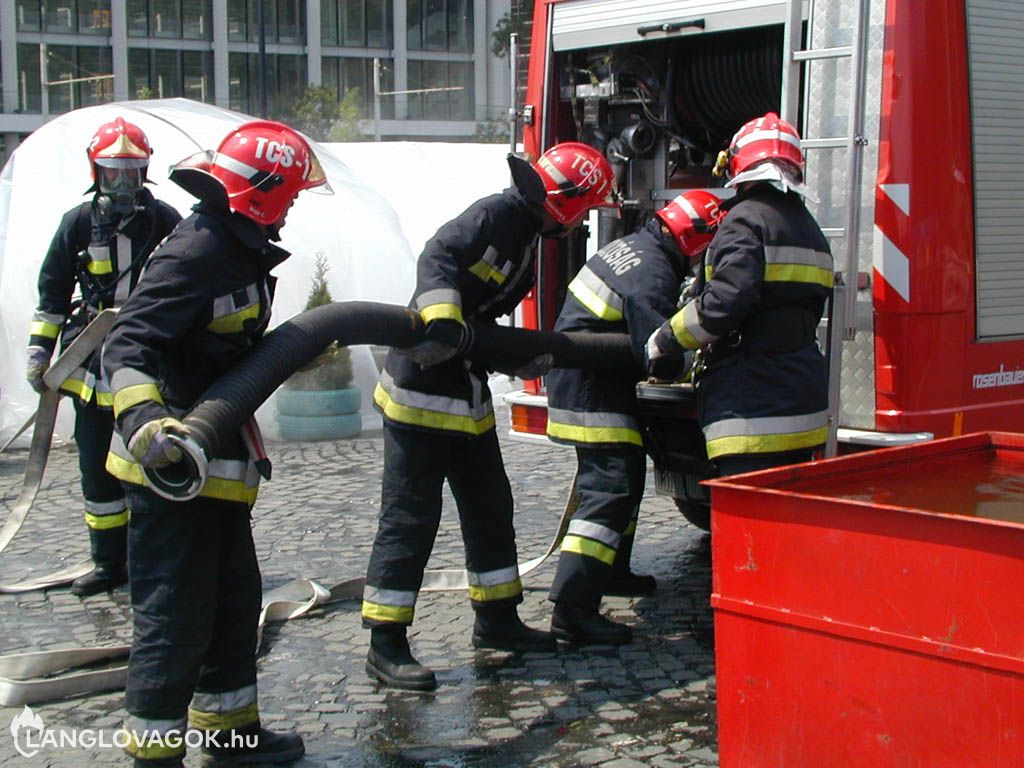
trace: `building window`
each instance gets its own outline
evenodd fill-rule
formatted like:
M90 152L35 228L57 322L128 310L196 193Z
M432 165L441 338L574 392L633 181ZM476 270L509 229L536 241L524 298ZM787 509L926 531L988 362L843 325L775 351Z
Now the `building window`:
M390 7L390 0L321 0L321 40L324 45L339 46L388 48L392 46Z
M128 34L134 37L151 37L181 39L196 39L207 40L212 38L212 0L127 0Z
M473 0L407 0L407 46L409 50L449 51L456 52L473 52Z
M307 88L306 56L300 55L267 54L265 64L267 119L280 119L290 113L293 103ZM229 57L229 105L231 109L255 115L260 110L259 63L259 54L231 53Z
M60 113L83 107L109 102L113 100L112 56L110 47L64 46L51 44L47 46L46 68L48 83L46 90L50 113Z
M18 0L16 8L17 26L17 31L40 31L42 22L41 5L40 0Z
M159 98L182 97L210 103L214 102L213 77L213 54L208 51L176 51L160 50L152 51L134 48L128 51L128 72L130 98Z
M407 66L409 90L450 88L452 90L439 90L417 94L408 94L408 118L413 119L446 120L470 120L474 118L473 68L470 62L424 61L410 60Z
M373 116L373 59L364 57L324 57L322 61L322 86L332 89L340 102L350 90L358 89L364 118ZM385 92L394 90L394 81L392 61L381 59L381 90ZM392 119L394 115L394 96L383 96L381 100L381 118Z
M306 5L305 0L263 0L264 20L264 28L267 42L294 43L305 43L305 21ZM228 0L228 32L229 40L259 42L259 0Z
M51 33L107 35L110 31L110 0L18 0L16 8L17 26L18 31L42 31Z
M32 44L17 44L19 107L21 112L30 113L41 113L41 93L39 53L39 46Z

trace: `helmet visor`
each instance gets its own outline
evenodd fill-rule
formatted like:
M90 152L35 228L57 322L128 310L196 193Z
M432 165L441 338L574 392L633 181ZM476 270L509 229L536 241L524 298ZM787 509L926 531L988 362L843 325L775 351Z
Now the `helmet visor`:
M318 194L324 194L328 195L333 194L333 190L328 182L326 174L320 162L311 146L309 152L309 158L305 180L304 189L308 189Z
M97 183L101 192L109 194L132 192L138 192L143 186L145 171L145 166L139 167L107 167L102 165L97 168Z

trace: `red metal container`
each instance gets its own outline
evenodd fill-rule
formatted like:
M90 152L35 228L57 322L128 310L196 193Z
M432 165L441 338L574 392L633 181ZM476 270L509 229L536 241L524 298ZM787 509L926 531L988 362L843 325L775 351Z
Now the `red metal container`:
M712 543L720 765L724 768L982 767L1024 767L1024 434L982 433L720 479L712 485Z

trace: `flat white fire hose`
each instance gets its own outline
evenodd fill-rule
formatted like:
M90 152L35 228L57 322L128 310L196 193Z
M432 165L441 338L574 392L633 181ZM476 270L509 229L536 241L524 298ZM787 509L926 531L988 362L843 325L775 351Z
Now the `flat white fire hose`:
M107 309L100 312L53 363L42 378L47 388L41 396L36 412L0 450L4 450L34 422L34 429L22 488L12 510L0 532L0 555L6 549L25 521L39 490L51 446L52 436L60 400L59 387L75 369L79 367L102 342L116 318L116 310ZM43 589L68 583L93 570L91 559L53 573L13 584L0 584L0 593L16 593Z

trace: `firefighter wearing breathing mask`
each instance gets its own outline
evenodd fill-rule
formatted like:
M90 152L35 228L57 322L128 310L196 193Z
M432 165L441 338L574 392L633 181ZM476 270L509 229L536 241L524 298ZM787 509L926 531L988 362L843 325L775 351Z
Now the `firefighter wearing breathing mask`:
M803 184L804 160L800 138L795 128L772 112L743 124L719 161L737 194L722 206L728 213L707 250L689 302L647 340L647 358L652 372L667 362L703 349L703 366L696 380L700 418L709 457L715 462L722 476L809 460L825 442L827 435L828 384L827 362L818 345L816 331L833 286L833 262L827 241L803 200L809 194Z
M628 333L636 361L633 369L602 371L554 368L547 377L548 409L547 435L554 441L575 446L578 467L576 483L580 506L569 523L549 597L555 604L550 628L556 637L573 643L620 645L632 641L631 628L600 615L599 605L604 595L641 596L656 590L654 576L633 574L629 565L645 483L647 462L637 412L635 386L644 376L642 364L647 337L675 312L681 283L709 243L721 217L718 197L702 190L692 190L675 198L635 233L609 243L588 260L572 280L554 330L566 332Z
M384 466L380 522L369 562L362 606L363 624L371 630L366 673L389 686L417 690L436 688L435 674L414 660L406 637L440 520L443 483L447 480L459 510L475 622L471 640L475 647L518 651L553 650L556 644L551 634L525 626L516 611L522 597L513 524L513 501L498 442L486 370L460 357L465 335L465 321L489 322L512 312L534 284L533 246L539 236L556 237L578 228L591 208L619 206L610 165L597 149L581 143L562 143L546 151L534 165L510 155L514 187L479 200L436 232L418 259L416 288L410 305L426 323L425 340L411 349L391 352L373 398L384 419ZM541 356L519 371L504 371L527 379L543 375L551 365L550 356Z
M92 199L66 212L43 260L38 280L39 304L31 323L26 378L38 393L45 388L43 380L59 337L62 347L66 347L101 309L120 307L135 287L145 263L159 242L172 231L181 217L172 207L158 200L144 186L152 148L141 128L119 117L99 127L86 149L93 178ZM72 582L71 591L82 598L126 583L126 529L129 514L121 484L103 468L113 429L111 392L100 371L100 357L98 349L58 387L72 398L76 415L74 436L78 451L82 491L94 570ZM72 300L77 286L81 300Z
M129 566L133 620L133 643L126 681L127 747L137 766L182 766L185 727L221 732L217 745L204 745L204 766L291 762L305 753L298 734L270 732L261 726L256 683L257 624L261 605L261 578L249 523L261 476L270 476L254 419L209 460L209 476L195 499L171 502L147 488L143 468L162 467L182 459L175 437L189 434L180 418L211 385L259 341L268 325L275 280L269 272L290 254L274 243L297 194L308 189L327 190L325 173L305 138L281 123L255 120L233 129L214 152L200 153L175 166L170 178L201 201L153 255L135 293L120 312L104 347L103 366L111 386L117 430L107 461L109 471L124 482L132 513L129 528Z

